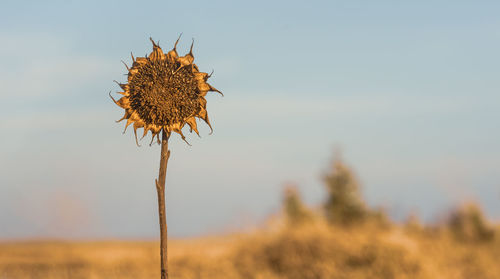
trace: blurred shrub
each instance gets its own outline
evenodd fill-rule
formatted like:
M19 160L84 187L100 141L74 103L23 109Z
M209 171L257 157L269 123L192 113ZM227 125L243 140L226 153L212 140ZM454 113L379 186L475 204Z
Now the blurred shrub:
M495 231L487 221L482 211L479 206L473 203L466 204L455 210L451 213L448 222L448 227L455 236L458 239L462 241L489 241L493 239L495 234Z
M417 214L413 213L409 215L404 224L404 228L407 233L419 233L423 232L424 228Z
M285 214L287 222L291 225L298 225L303 224L312 220L313 216L311 212L303 203L297 189L295 185L288 185L285 189L283 207Z
M257 235L245 242L236 250L233 256L235 267L240 273L241 278L271 278L304 279L312 278L316 279L341 278L422 278L422 270L418 262L404 247L383 242L383 235L371 226L361 230L343 231L330 230L317 223L314 225L281 231L277 233L261 234ZM368 231L371 238L364 238Z

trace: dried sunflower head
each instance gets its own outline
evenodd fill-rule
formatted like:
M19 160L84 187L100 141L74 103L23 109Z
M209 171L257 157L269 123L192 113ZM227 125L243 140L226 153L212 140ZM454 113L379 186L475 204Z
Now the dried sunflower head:
M191 44L190 52L184 56L179 57L176 48L179 38L174 45L173 49L166 53L163 52L159 45L150 38L153 45L153 51L146 57L132 57L133 63L130 69L127 65L128 75L128 82L124 84L118 83L123 91L119 93L124 96L117 101L111 97L116 104L125 110L125 115L118 121L127 120L125 130L132 123L137 145L137 129L144 128L143 137L147 135L149 130L152 134L152 143L156 135L159 143L159 134L163 129L169 137L172 132L179 133L185 142L185 137L182 132L183 127L188 124L192 133L193 129L199 135L196 122L196 118L204 120L212 130L207 113L205 96L209 90L223 94L206 82L211 75L199 71L197 66L193 63L194 57L192 52L193 44Z

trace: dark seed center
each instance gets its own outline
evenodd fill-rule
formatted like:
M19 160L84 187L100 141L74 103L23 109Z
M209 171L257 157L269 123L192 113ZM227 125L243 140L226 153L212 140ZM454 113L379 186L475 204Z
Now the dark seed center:
M135 110L146 124L169 125L179 122L185 122L186 119L197 114L200 106L196 81L189 65L181 68L177 65L166 60L149 60L147 63L139 67L137 73L133 75L129 83L131 107Z

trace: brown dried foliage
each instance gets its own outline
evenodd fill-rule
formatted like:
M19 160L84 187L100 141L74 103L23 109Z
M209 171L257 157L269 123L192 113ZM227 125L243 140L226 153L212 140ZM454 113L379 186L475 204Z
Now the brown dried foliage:
M128 75L128 82L124 84L118 83L123 91L118 93L124 96L117 101L111 97L116 104L125 110L124 116L116 122L127 120L125 129L132 123L137 144L137 129L143 128L143 138L150 130L152 135L152 142L156 135L159 143L159 134L163 129L169 137L172 132L176 132L185 140L182 130L186 124L199 135L197 127L196 118L202 119L211 127L206 108L207 102L205 98L207 92L212 91L223 94L206 82L211 75L199 71L197 66L194 62L194 57L192 52L193 44L191 45L190 52L184 56L179 56L176 49L180 36L171 51L164 53L158 44L151 39L153 50L147 57L132 58L133 62L131 69L127 65Z

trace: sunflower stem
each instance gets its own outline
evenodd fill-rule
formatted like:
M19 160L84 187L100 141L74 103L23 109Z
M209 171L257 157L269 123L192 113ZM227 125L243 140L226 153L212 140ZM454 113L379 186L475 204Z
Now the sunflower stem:
M165 184L166 172L168 160L170 156L170 152L168 149L168 138L167 134L163 129L162 133L161 150L161 155L159 173L158 179L155 181L157 190L158 198L159 213L160 235L160 246L161 268L161 279L168 279L168 272L167 249L167 228L166 217L165 194Z

